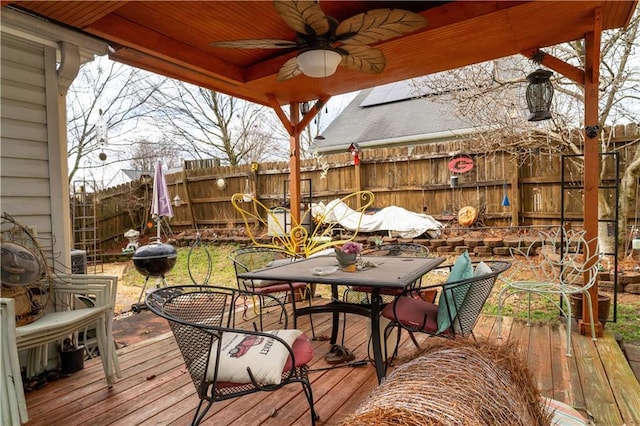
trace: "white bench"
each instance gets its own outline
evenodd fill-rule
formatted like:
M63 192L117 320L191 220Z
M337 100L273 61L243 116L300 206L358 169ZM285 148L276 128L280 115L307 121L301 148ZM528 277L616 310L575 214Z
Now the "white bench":
M112 328L117 286L117 277L111 276L71 274L54 276L52 290L52 300L56 308L56 312L48 312L34 322L16 327L15 318L15 300L8 298L0 298L0 305L2 316L1 328L2 358L0 365L2 425L16 425L27 422L28 418L18 358L18 352L22 350L42 347L65 338L88 327L95 327L97 343L102 362L106 380L109 387L113 385L115 378L121 376L115 345L112 334ZM78 299L79 295L95 299L95 306L89 307Z

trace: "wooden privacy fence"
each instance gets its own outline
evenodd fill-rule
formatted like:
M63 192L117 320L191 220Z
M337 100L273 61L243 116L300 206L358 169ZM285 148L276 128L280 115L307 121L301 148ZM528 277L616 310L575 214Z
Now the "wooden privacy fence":
M413 146L366 149L362 151L360 165L354 165L351 153L335 154L302 161L301 166L303 213L310 203L327 202L356 191L365 190L375 193L374 209L393 205L434 216L437 220L449 221L461 207L470 206L478 209L486 226L557 225L561 216L560 201L562 190L560 156L539 151L531 154L526 164L519 164L517 159L502 151L473 154L473 141L450 141ZM215 160L186 161L182 172L166 175L170 198L180 197L181 204L174 207L174 216L169 223L174 233L181 230L211 228L226 230L241 227L242 219L229 202L234 193L250 193L268 207L287 205L289 201L288 189L289 167L287 162L258 163L236 166L219 166ZM101 204L98 209L99 234L104 248L117 239L130 227L144 231L149 214L152 183L136 182L107 190L97 194ZM581 219L583 213L580 165L572 165L565 172L565 179L570 179L577 189L565 196L565 218ZM621 171L626 168L627 158L632 158L637 146L637 126L617 127L614 140L620 153ZM451 161L462 157L471 158L473 165L470 171L450 170ZM630 218L637 217L638 203L628 211ZM621 177L609 175L604 178L615 182Z

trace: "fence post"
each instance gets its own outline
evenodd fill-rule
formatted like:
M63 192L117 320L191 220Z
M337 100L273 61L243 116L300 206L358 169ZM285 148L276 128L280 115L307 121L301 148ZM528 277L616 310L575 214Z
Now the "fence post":
M189 187L187 180L186 165L186 161L184 161L182 169L182 182L185 188L186 197L191 218L192 225L192 229L197 229L197 225L195 216L192 202L190 194Z

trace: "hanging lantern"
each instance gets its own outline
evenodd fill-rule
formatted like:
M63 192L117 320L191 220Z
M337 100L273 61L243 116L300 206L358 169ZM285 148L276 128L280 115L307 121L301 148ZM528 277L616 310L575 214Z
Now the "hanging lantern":
M526 91L526 100L530 114L527 121L537 121L546 120L551 118L550 108L554 90L549 78L553 75L553 72L547 70L539 69L530 74L526 77L529 84Z

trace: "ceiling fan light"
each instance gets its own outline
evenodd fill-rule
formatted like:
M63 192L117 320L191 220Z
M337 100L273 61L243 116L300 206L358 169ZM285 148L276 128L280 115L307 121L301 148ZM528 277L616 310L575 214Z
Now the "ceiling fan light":
M302 73L309 77L318 78L322 78L327 77L335 73L338 65L342 59L341 55L337 52L333 50L321 49L305 50L297 55L297 62Z

